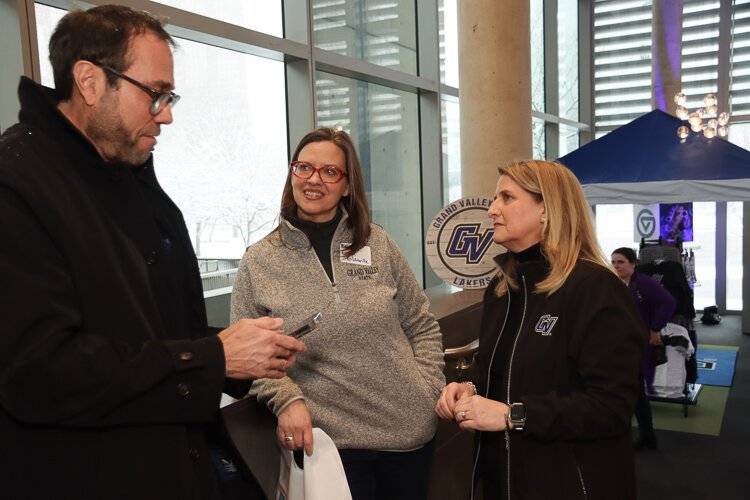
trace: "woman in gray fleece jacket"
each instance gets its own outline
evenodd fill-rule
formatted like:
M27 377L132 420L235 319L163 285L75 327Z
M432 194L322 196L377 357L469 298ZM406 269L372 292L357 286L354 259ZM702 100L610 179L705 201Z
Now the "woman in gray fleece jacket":
M284 447L313 453L312 426L320 427L332 438L340 453L354 500L371 499L426 498L436 421L433 409L444 385L442 340L438 324L428 310L428 300L397 245L381 227L371 223L360 164L351 139L344 131L322 128L305 135L295 151L282 197L280 225L264 239L249 247L240 264L232 298L232 321L263 316L281 317L290 329L315 312L322 312L322 324L304 337L307 350L281 380L264 379L255 381L252 391L278 416L278 438Z

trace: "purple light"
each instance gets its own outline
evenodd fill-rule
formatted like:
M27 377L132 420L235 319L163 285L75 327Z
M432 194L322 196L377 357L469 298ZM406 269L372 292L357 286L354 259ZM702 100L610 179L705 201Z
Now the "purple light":
M661 22L661 27L654 25L654 32L663 34L663 42L657 41L656 50L652 50L653 86L654 101L656 108L668 113L672 114L672 96L664 94L669 87L669 83L680 83L681 59L682 9L682 1L654 0L654 6L660 10L660 16L655 16L654 23ZM662 64L660 57L667 57L666 64ZM663 70L670 73L664 75Z

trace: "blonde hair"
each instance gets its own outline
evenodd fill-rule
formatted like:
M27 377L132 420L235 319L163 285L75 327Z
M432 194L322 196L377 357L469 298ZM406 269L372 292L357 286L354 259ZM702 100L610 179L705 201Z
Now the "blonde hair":
M557 162L529 160L509 164L498 169L501 176L506 175L526 191L540 199L544 205L546 217L543 224L541 240L541 253L550 264L550 271L546 278L538 283L534 292L552 294L562 286L574 268L579 259L586 260L612 271L608 259L601 249L596 238L593 222L593 214L586 200L581 186L574 174L563 165ZM503 296L509 287L514 290L518 289L515 258L508 258L498 274L500 281L495 290L498 296Z

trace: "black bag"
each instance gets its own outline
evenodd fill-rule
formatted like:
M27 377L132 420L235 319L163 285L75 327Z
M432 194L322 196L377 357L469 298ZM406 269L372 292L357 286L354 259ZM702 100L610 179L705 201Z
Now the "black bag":
M654 366L658 366L667 363L668 361L666 350L666 346L663 345L653 347L653 360Z
M700 320L703 324L708 325L715 325L721 323L721 317L718 312L718 307L714 305L715 306L709 306L704 308L704 312Z

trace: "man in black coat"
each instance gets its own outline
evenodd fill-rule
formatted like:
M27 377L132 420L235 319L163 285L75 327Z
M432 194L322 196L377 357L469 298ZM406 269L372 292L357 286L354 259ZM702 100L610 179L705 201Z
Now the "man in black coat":
M0 286L0 454L0 487L4 498L146 499L221 498L221 493L206 438L216 421L222 391L241 398L254 378L283 376L305 345L280 333L281 319L243 320L218 333L208 329L197 263L181 213L157 183L151 154L162 126L172 122L171 107L176 104L170 36L155 17L125 7L103 6L67 14L59 23L49 44L56 89L48 89L23 77L19 87L20 121L0 138Z

